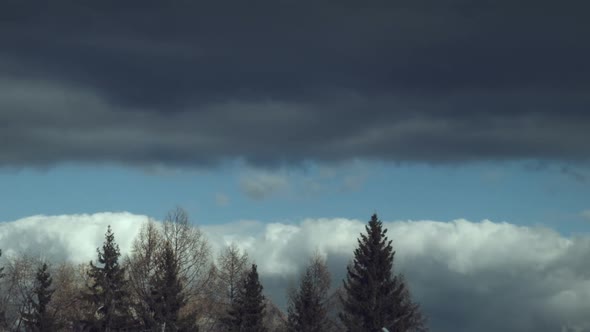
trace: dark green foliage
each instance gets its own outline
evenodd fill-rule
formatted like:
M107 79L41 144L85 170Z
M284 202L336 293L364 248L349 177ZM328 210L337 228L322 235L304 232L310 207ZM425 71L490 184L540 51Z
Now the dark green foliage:
M105 237L105 241L101 250L97 249L98 257L96 266L90 261L90 268L88 274L91 280L91 285L89 285L89 293L85 294L85 299L91 304L92 312L90 312L86 324L90 330L97 331L114 331L126 328L133 325L129 309L131 305L126 287L125 272L119 263L120 252L118 246L115 242L114 236L109 225Z
M288 318L287 323L288 331L295 332L305 331L306 332L320 332L328 330L327 303L328 298L327 295L330 285L330 275L325 262L317 253L312 259L301 279L300 284L298 289L293 291L289 296Z
M187 324L179 321L179 311L185 304L182 285L178 277L179 270L177 261L173 250L169 243L166 242L157 266L156 272L151 283L151 304L155 326L157 326L159 331L179 331L184 329L182 325Z
M36 276L36 284L33 291L34 297L29 299L31 311L23 314L23 318L27 331L45 331L49 332L55 330L55 323L52 315L47 311L47 307L55 290L50 288L52 283L52 279L47 266L45 263L39 267Z
M262 293L263 288L260 283L257 271L257 266L253 263L251 270L247 273L242 282L237 295L228 312L229 318L227 322L229 327L229 332L265 332L266 328L264 327L263 322L265 307L265 298Z
M4 267L0 267L0 279L4 277L5 275L3 271L4 271ZM2 255L2 251L0 248L0 258Z
M288 310L288 323L289 331L294 331L319 332L324 331L324 328L326 312L323 306L321 299L315 291L310 271L306 271L300 284L300 288L294 296L291 304Z
M419 331L424 330L424 320L418 306L411 301L409 291L403 279L399 276L394 276L392 272L394 255L391 243L386 236L387 229L382 229L382 223L374 213L366 228L367 235L362 234L358 242L358 247L354 252L354 261L348 268L347 278L344 282L345 294L342 298L343 310L340 315L341 319L348 332L372 332L381 331L384 326L393 332Z
M6 325L6 316L4 307L3 307L1 308L0 309L0 327L2 327ZM4 267L0 267L0 279L1 279L5 276L4 271ZM0 258L2 255L2 251L0 248Z

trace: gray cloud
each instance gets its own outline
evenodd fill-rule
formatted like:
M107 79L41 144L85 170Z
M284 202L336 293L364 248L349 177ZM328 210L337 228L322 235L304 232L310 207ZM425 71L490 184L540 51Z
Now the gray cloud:
M421 221L384 222L396 250L395 270L405 273L415 299L419 301L428 317L431 330L444 332L491 331L548 331L589 331L590 323L587 313L590 309L590 269L586 259L590 253L590 238L585 235L564 236L550 229L484 221L455 220L451 222ZM293 282L311 254L316 251L325 256L337 286L344 275L345 267L352 254L358 236L363 230L365 222L347 219L307 219L295 224L274 223L266 224L256 221L240 221L228 224L208 225L203 227L215 251L234 241L258 264L266 294L283 306L286 287ZM123 254L129 251L131 241L141 224L148 217L122 213L103 213L91 215L37 216L0 224L0 236L3 252L9 255L27 248L27 252L34 253L35 249L54 256L84 262L94 258L96 247L100 244L107 225L112 224Z
M209 166L235 157L255 164L299 163L307 160L338 161L356 158L440 163L482 160L530 159L587 161L590 117L587 110L590 105L588 60L590 50L580 38L590 32L590 25L583 15L589 8L585 1L558 5L551 1L484 1L475 5L469 1L419 1L408 4L377 0L368 2L260 1L246 4L238 1L198 2L105 2L90 5L61 0L44 5L6 1L0 7L4 27L0 33L0 88L0 165L47 165L68 161Z
M254 173L247 174L242 176L239 183L240 188L245 195L253 199L257 199L257 200L266 198L274 194L282 191L288 188L289 182L285 176L277 173L259 171Z

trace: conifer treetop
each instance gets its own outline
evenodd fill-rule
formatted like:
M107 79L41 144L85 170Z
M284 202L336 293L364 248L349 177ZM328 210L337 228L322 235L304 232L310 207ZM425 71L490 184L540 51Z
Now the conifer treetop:
M343 284L344 294L341 298L343 309L340 315L341 320L349 332L368 332L381 331L383 327L396 332L419 331L424 330L424 320L417 304L413 303L405 281L401 275L394 275L393 264L395 253L392 246L392 241L386 237L387 229L383 229L383 224L374 213L365 228L367 234L361 234L358 240L358 246L354 251L354 258L351 265L347 266L347 276Z

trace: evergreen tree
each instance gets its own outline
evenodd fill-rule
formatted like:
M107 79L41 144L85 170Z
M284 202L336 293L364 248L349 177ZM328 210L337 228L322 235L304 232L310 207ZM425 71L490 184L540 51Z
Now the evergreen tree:
M1 309L0 307L0 327L5 327L6 325L6 318L5 309L3 305ZM4 267L0 267L0 280L5 276L4 271ZM2 251L0 248L0 258L2 255Z
M35 298L29 298L31 311L27 313L23 313L23 320L28 331L36 331L49 332L55 330L55 326L53 316L47 311L47 307L55 290L50 288L52 283L52 279L47 266L44 262L38 269L36 276L36 284L33 293Z
M228 312L230 318L228 322L230 332L266 332L263 322L265 307L265 298L262 293L263 288L260 283L257 271L257 267L254 263L251 269L246 275L243 280L237 295Z
M5 275L3 271L4 271L4 267L0 267L0 279L2 279ZM0 248L0 258L2 255L2 251Z
M293 292L289 297L288 318L287 325L289 331L296 332L319 332L326 331L327 327L327 312L326 308L327 294L330 284L330 275L324 260L316 254L312 259L301 279L299 289Z
M166 242L156 269L155 275L152 281L151 301L154 314L154 320L159 331L177 331L182 330L182 322L179 322L179 311L185 304L182 285L178 277L179 269L175 254L169 242Z
M354 253L354 261L347 269L347 277L344 283L345 294L341 299L343 307L340 317L347 330L351 332L372 332L381 331L383 327L395 332L418 331L425 330L423 317L417 304L411 301L409 291L402 277L393 275L393 266L394 252L391 245L386 236L387 229L382 229L382 223L374 213L366 228L367 235L362 234Z
M115 331L130 326L131 322L131 316L129 312L130 304L128 293L126 289L125 270L120 266L119 262L120 252L119 247L115 242L114 235L109 225L105 237L105 241L101 250L97 248L98 260L97 258L98 265L94 265L91 261L88 275L91 280L91 285L89 285L89 293L85 294L85 297L93 309L86 323L91 330L96 331Z

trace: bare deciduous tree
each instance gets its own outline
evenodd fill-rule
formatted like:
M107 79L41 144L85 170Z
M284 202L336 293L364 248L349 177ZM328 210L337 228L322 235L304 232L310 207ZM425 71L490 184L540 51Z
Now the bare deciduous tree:
M160 227L153 220L149 220L143 224L138 235L134 240L132 246L131 255L126 258L124 263L126 267L128 275L128 283L132 300L136 309L136 313L145 324L151 319L149 304L151 293L150 284L155 272L163 241L163 236Z
M208 242L201 230L195 225L191 225L186 211L181 208L176 208L168 213L162 224L150 220L142 226L137 238L133 242L131 254L125 261L128 273L129 284L136 306L136 313L147 323L151 318L150 307L151 283L165 243L171 246L178 264L178 276L182 286L182 293L187 303L180 311L182 316L201 316L206 307L209 294L212 288L213 275L212 270L211 250Z
M162 235L156 223L152 220L148 220L145 224L143 224L138 235L134 240L132 245L131 256L126 259L127 264L129 267L129 277L131 285L138 294L143 295L149 293L149 281L155 270L157 263L157 258L162 246Z
M207 240L201 230L197 227L190 224L186 211L181 208L176 208L168 213L163 224L163 237L173 248L179 267L179 275L185 287L185 293L189 302L195 297L202 296L206 286L211 282L209 271L211 260L211 249Z
M3 296L2 301L5 312L5 328L19 330L23 325L22 314L31 311L29 299L32 297L35 284L35 279L37 268L42 261L38 258L28 255L16 255L8 258L5 270L5 276L2 280L3 286Z
M247 271L249 262L247 253L241 251L235 243L223 248L211 268L210 273L213 281L208 289L208 293L204 302L206 306L200 308L206 316L202 321L201 326L204 331L217 331L224 330L224 320L227 319L227 310L233 302L237 294L242 279Z
M63 262L55 267L52 271L54 292L50 304L50 310L54 311L56 324L60 330L70 331L74 329L74 324L82 319L86 303L81 298L80 294L85 288L85 282L81 275L85 276L88 274L81 272L85 269L81 266L76 266L68 262Z
M249 262L247 253L240 251L236 244L232 243L232 244L224 248L218 258L217 263L216 276L220 299L221 304L231 305L236 297L239 286L239 283L242 279L248 268L248 262Z

